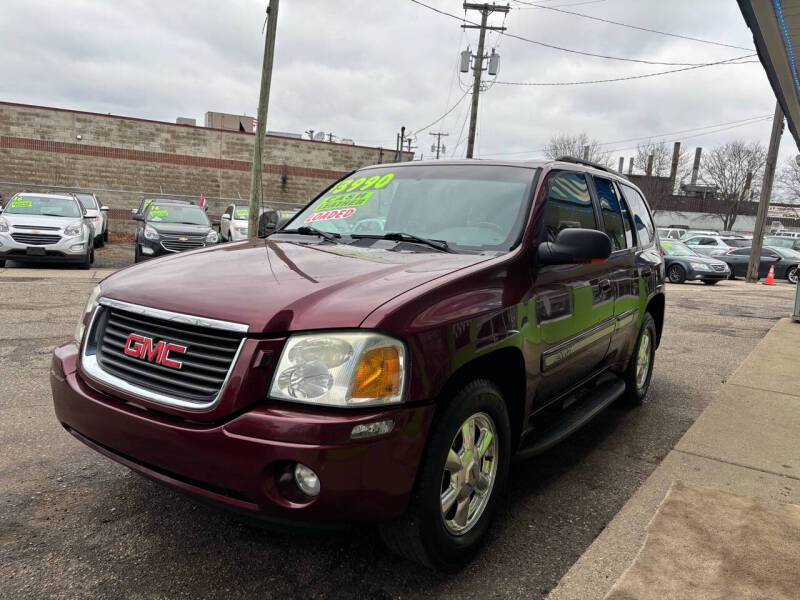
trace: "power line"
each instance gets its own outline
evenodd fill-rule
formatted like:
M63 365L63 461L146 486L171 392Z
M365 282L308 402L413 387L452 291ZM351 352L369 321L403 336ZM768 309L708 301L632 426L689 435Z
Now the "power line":
M551 44L528 38L505 31L501 35L536 45L575 54L597 58L627 62L656 65L671 66L695 66L704 65L708 63L692 63L672 62L654 61L613 56L594 53L586 51L572 49ZM474 26L480 26L480 24L475 22L469 21L464 18L449 12L438 9L419 0L409 0L412 2L440 14ZM751 55L728 59L731 60L737 60L750 57Z
M652 73L613 78L605 79L576 81L568 82L518 82L498 81L494 82L499 85L524 86L537 86L541 87L558 86L571 86L614 82L648 78L680 72L713 66L725 65L758 63L758 60L736 62L744 58L750 58L756 56L756 54L752 54L747 56L691 66Z
M454 105L449 108L446 112L434 121L426 126L420 129L415 131L411 136L415 136L419 133L428 129L443 119L448 115L462 102L469 92L465 92Z
M664 133L654 134L638 137L602 142L597 145L604 146L635 141L652 140L669 136L703 131L707 129L713 129L730 125L734 125L738 127L753 124L771 118L771 115L763 115L744 119L682 130ZM537 152L542 152L546 148L540 148L532 150L484 154L483 156L501 156L506 155L529 154ZM631 148L617 148L608 152L630 149ZM726 127L720 131L729 129Z
M518 3L529 6L532 8L552 11L570 15L627 28L661 35L671 37L707 44L749 51L754 49L730 44L697 38L681 34L671 33L640 26L629 24L572 11L568 11L556 6L550 6L535 4L522 0L517 0Z

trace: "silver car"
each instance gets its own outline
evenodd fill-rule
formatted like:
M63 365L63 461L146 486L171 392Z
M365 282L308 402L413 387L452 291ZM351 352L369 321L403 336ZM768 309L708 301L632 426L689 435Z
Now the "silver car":
M87 270L93 261L95 230L80 202L71 194L54 194L20 193L11 198L0 213L0 267L4 267L7 260L18 262L24 261L76 263Z
M752 241L743 237L739 236L705 235L695 235L693 236L684 238L682 241L694 251L705 256L717 256L739 248L748 247L752 245Z
M108 217L107 212L109 209L107 206L101 205L93 193L75 192L74 194L78 199L86 212L86 216L92 220L95 231L95 236L94 245L101 248L108 239Z

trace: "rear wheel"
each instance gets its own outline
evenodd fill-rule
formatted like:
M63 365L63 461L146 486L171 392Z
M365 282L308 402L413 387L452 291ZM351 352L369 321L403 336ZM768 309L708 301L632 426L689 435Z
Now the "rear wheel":
M96 237L94 241L95 247L102 247L104 244L104 239L102 233L100 236Z
M704 280L703 283L707 285L716 285L718 282L718 280Z
M789 268L786 273L786 277L789 282L796 285L798 281L798 268L795 266Z
M500 392L492 382L482 379L471 382L454 396L432 428L430 440L420 465L417 483L406 514L395 521L381 525L381 535L388 547L400 555L428 566L447 569L458 568L472 558L479 550L490 524L498 496L503 488L507 476L510 454L510 430L505 402Z
M102 235L103 240L104 242L108 242L109 238L109 232L106 228Z
M654 320L650 313L646 312L641 326L637 342L629 361L628 366L624 374L624 379L626 383L626 390L622 398L629 404L638 405L643 402L648 392L652 376L655 354L657 334Z
M667 275L670 282L678 284L683 283L686 279L686 272L683 267L677 264L672 264L667 271Z
M6 266L6 260L0 260L0 268L2 268Z

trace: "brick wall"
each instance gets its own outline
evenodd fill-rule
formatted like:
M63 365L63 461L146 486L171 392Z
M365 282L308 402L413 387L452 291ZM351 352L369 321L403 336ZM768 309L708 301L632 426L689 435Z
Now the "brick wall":
M248 198L254 137L251 133L236 132L125 117L0 102L0 193L5 199L22 190L65 189L83 189L95 192L103 203L113 208L112 217L138 205L144 195L159 195L196 200L204 193L212 214L219 214L232 199ZM305 204L312 196L348 171L371 164L394 161L394 150L267 136L263 156L264 203L281 208ZM410 160L414 154L405 152L402 160Z

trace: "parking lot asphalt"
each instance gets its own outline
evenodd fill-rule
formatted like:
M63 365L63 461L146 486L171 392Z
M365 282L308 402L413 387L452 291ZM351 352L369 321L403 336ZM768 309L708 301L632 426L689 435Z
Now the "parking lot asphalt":
M244 524L146 480L81 445L61 428L53 415L48 379L51 348L68 339L97 272L58 271L0 268L0 576L3 598L111 597L126 598L397 598L434 597L487 598L541 598L547 594L688 429L724 382L778 318L791 313L794 288L784 283L769 287L728 280L712 287L696 283L668 286L666 324L647 404L635 409L614 406L574 436L540 457L513 465L509 485L487 545L478 559L458 574L432 572L387 553L374 530L367 527L317 536L270 532Z

